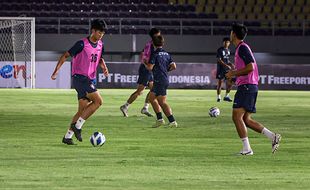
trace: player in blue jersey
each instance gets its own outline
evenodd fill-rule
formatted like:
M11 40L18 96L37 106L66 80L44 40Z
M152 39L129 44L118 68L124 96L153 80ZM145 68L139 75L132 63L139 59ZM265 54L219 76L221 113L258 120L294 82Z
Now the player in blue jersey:
M120 107L121 112L123 113L124 117L128 117L128 111L130 104L132 104L143 92L146 87L149 87L151 90L153 86L153 76L151 71L147 70L144 64L149 62L151 56L154 51L154 48L152 40L148 41L150 42L147 42L143 50L141 58L141 63L139 69L139 77L137 82L138 86L135 92L131 94L125 104ZM146 115L152 118L152 114L148 111L149 103L149 96L150 92L149 92L146 97L144 106L141 110L141 113ZM157 36L161 34L160 30L156 28L152 28L149 33L150 37Z
M232 79L227 79L225 76L226 73L230 70L234 68L234 65L230 62L229 58L230 54L229 44L230 46L230 39L227 37L223 39L223 46L218 49L217 52L217 71L216 78L218 79L217 92L217 102L220 102L221 100L221 92L222 84L225 79L226 83L226 94L223 100L225 101L232 102L232 101L229 96L230 91L232 87Z
M149 97L151 103L155 113L156 113L157 119L155 125L152 127L158 127L164 124L165 122L162 116L161 108L168 119L169 123L168 126L173 127L177 127L177 123L174 118L172 111L166 100L167 98L167 90L169 83L168 72L176 69L176 65L173 61L170 55L162 48L164 43L164 39L161 35L159 36L153 36L153 43L156 49L153 55L152 55L149 63L145 64L148 70L152 70L154 78L154 84Z

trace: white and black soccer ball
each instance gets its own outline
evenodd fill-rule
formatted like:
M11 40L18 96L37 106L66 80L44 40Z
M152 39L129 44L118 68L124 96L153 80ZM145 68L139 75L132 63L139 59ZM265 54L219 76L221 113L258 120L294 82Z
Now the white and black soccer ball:
M219 108L215 107L211 107L209 110L209 113L210 117L218 117L220 115L220 111Z
M101 146L105 143L106 139L104 135L100 132L94 132L92 136L91 134L90 141L91 143L94 147Z

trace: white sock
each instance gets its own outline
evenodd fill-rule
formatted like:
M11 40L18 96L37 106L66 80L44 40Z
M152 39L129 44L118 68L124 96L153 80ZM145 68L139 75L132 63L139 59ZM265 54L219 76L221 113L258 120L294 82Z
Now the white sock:
M127 101L124 105L128 108L130 104L129 104Z
M221 99L221 95L217 95L217 98L220 99Z
M144 106L145 109L148 109L149 105L149 103L145 103Z
M241 138L241 140L243 144L243 149L244 151L248 151L251 150L251 149L248 137L244 137L246 138Z
M275 135L275 134L266 128L263 128L262 133L263 134L271 140L273 140L273 139Z
M72 130L68 129L68 130L65 136L66 139L71 139L74 133Z
M82 118L80 116L75 125L75 126L77 129L81 129L83 125L85 122L86 121Z
M226 93L225 97L229 97L229 93Z

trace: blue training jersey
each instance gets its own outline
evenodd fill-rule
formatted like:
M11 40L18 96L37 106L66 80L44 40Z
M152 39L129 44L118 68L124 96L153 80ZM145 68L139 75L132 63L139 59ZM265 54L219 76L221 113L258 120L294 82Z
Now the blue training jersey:
M154 80L155 83L168 84L169 84L168 71L169 71L170 65L173 61L169 53L168 53L163 49L161 48L157 48L150 58L150 64L153 64L154 66L152 72L153 72Z

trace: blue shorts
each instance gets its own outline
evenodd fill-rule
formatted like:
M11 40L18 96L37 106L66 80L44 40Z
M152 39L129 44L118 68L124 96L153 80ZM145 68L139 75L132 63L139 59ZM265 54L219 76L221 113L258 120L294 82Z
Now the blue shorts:
M216 79L222 80L225 79L226 80L227 79L225 75L227 72L228 74L229 69L224 67L225 66L218 66L217 68ZM231 66L233 65L229 64L227 65Z
M169 85L167 84L163 84L154 82L153 88L151 89L151 93L152 91L155 95L156 96L166 96L167 94L167 89Z
M152 82L153 80L153 75L151 71L147 70L143 64L141 64L139 68L139 77L137 83L145 86L148 86L149 82Z
M139 70L139 77L137 83L145 86L148 86L149 82L152 82L153 80L153 76L152 72L140 72L140 68Z
M85 99L90 100L87 98L87 94L90 93L96 92L97 90L95 86L95 80L92 80L85 76L77 74L76 74L72 76L73 86L77 92L78 94L77 93L78 100L82 99Z
M234 98L233 108L243 108L248 112L252 113L256 113L256 106L255 108L258 92L258 86L253 84L244 84L246 85L242 85L238 86L238 88Z
M222 69L218 70L217 69L216 78L217 79L221 80L226 79L225 75L228 71L229 70L226 71Z

